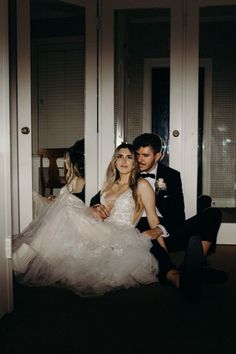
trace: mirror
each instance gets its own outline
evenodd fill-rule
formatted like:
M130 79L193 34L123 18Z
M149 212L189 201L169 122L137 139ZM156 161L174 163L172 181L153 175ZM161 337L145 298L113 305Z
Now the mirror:
M236 152L235 145L235 119L236 105L235 101L236 81L236 58L235 49L236 23L236 6L214 6L208 7L200 8L199 39L199 61L200 65L199 84L202 94L198 97L201 104L199 107L199 157L198 180L198 194L207 194L212 196L213 205L221 209L223 216L223 222L230 223L236 223L236 173L235 166Z
M85 8L57 0L30 0L31 40L31 59L32 129L33 192L33 196L39 194L46 198L51 194L58 196L61 187L65 182L64 151L78 141L83 142L84 136L84 109L85 75ZM54 188L50 190L47 183L50 178ZM55 163L47 157L47 153L54 156ZM49 168L49 160L58 167ZM56 173L56 176L50 177L50 171ZM42 181L46 181L45 189ZM35 201L32 205L36 208Z

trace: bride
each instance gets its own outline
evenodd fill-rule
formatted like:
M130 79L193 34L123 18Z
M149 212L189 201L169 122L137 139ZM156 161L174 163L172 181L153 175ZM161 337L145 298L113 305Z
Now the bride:
M157 226L159 222L155 207L155 198L153 190L147 181L137 178L137 162L133 145L122 143L115 151L106 173L106 181L102 190L102 202L109 211L109 217L103 220L98 218L93 208L87 207L82 200L73 194L73 189L68 186L64 190L47 209L26 228L24 232L14 237L13 244L13 268L17 280L31 286L60 286L70 289L80 296L92 296L101 295L113 289L127 288L143 284L148 284L157 281L158 267L158 262L150 252L152 246L151 238L155 238L164 247L164 240L160 230ZM145 208L151 232L149 237L148 231L142 234L135 228Z
M81 140L80 140L66 150L64 157L64 163L66 171L67 171L66 176L66 182L67 182L65 186L60 189L60 194L64 193L65 189L69 188L72 193L78 197L83 201L85 201L85 190L84 167L84 153L81 146ZM56 197L55 195L51 195L48 197L44 197L35 191L33 191L33 219L37 218L54 200Z

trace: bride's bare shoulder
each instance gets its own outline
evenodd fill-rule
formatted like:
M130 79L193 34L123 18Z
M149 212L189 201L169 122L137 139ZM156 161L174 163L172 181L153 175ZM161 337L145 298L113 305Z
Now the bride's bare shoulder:
M139 178L138 181L138 188L141 192L142 191L150 190L150 187L152 190L152 188L149 182L143 178Z

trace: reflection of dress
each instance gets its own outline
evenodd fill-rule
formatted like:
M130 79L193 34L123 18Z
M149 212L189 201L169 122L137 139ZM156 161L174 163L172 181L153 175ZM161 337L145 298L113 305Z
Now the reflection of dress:
M52 202L47 198L42 196L38 193L35 191L34 190L32 194L33 200L33 217L34 219L40 215ZM83 187L82 191L78 193L72 193L75 195L83 201L85 201L85 187ZM60 194L64 193L67 189L67 185L66 185L60 189Z
M90 213L90 211L80 199L68 192L61 194L55 201L39 218L32 222L22 234L15 237L13 245L13 267L19 280L30 285L50 285L68 287L78 294L86 296L100 295L115 288L126 288L140 284L146 284L158 281L156 277L158 269L157 261L149 251L152 245L151 240L138 232L132 222L134 210L134 203L130 189L118 197L112 210L110 217L103 221L95 219Z
M41 196L40 194L35 191L32 192L33 208L33 219L34 219L40 215L51 203L51 201L45 197Z

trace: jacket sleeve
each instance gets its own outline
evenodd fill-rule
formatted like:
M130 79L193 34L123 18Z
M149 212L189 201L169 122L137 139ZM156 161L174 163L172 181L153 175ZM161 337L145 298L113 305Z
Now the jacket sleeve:
M101 194L100 190L96 195L91 198L90 202L90 206L93 206L97 204L100 204L101 203L100 196L101 198L100 192Z

